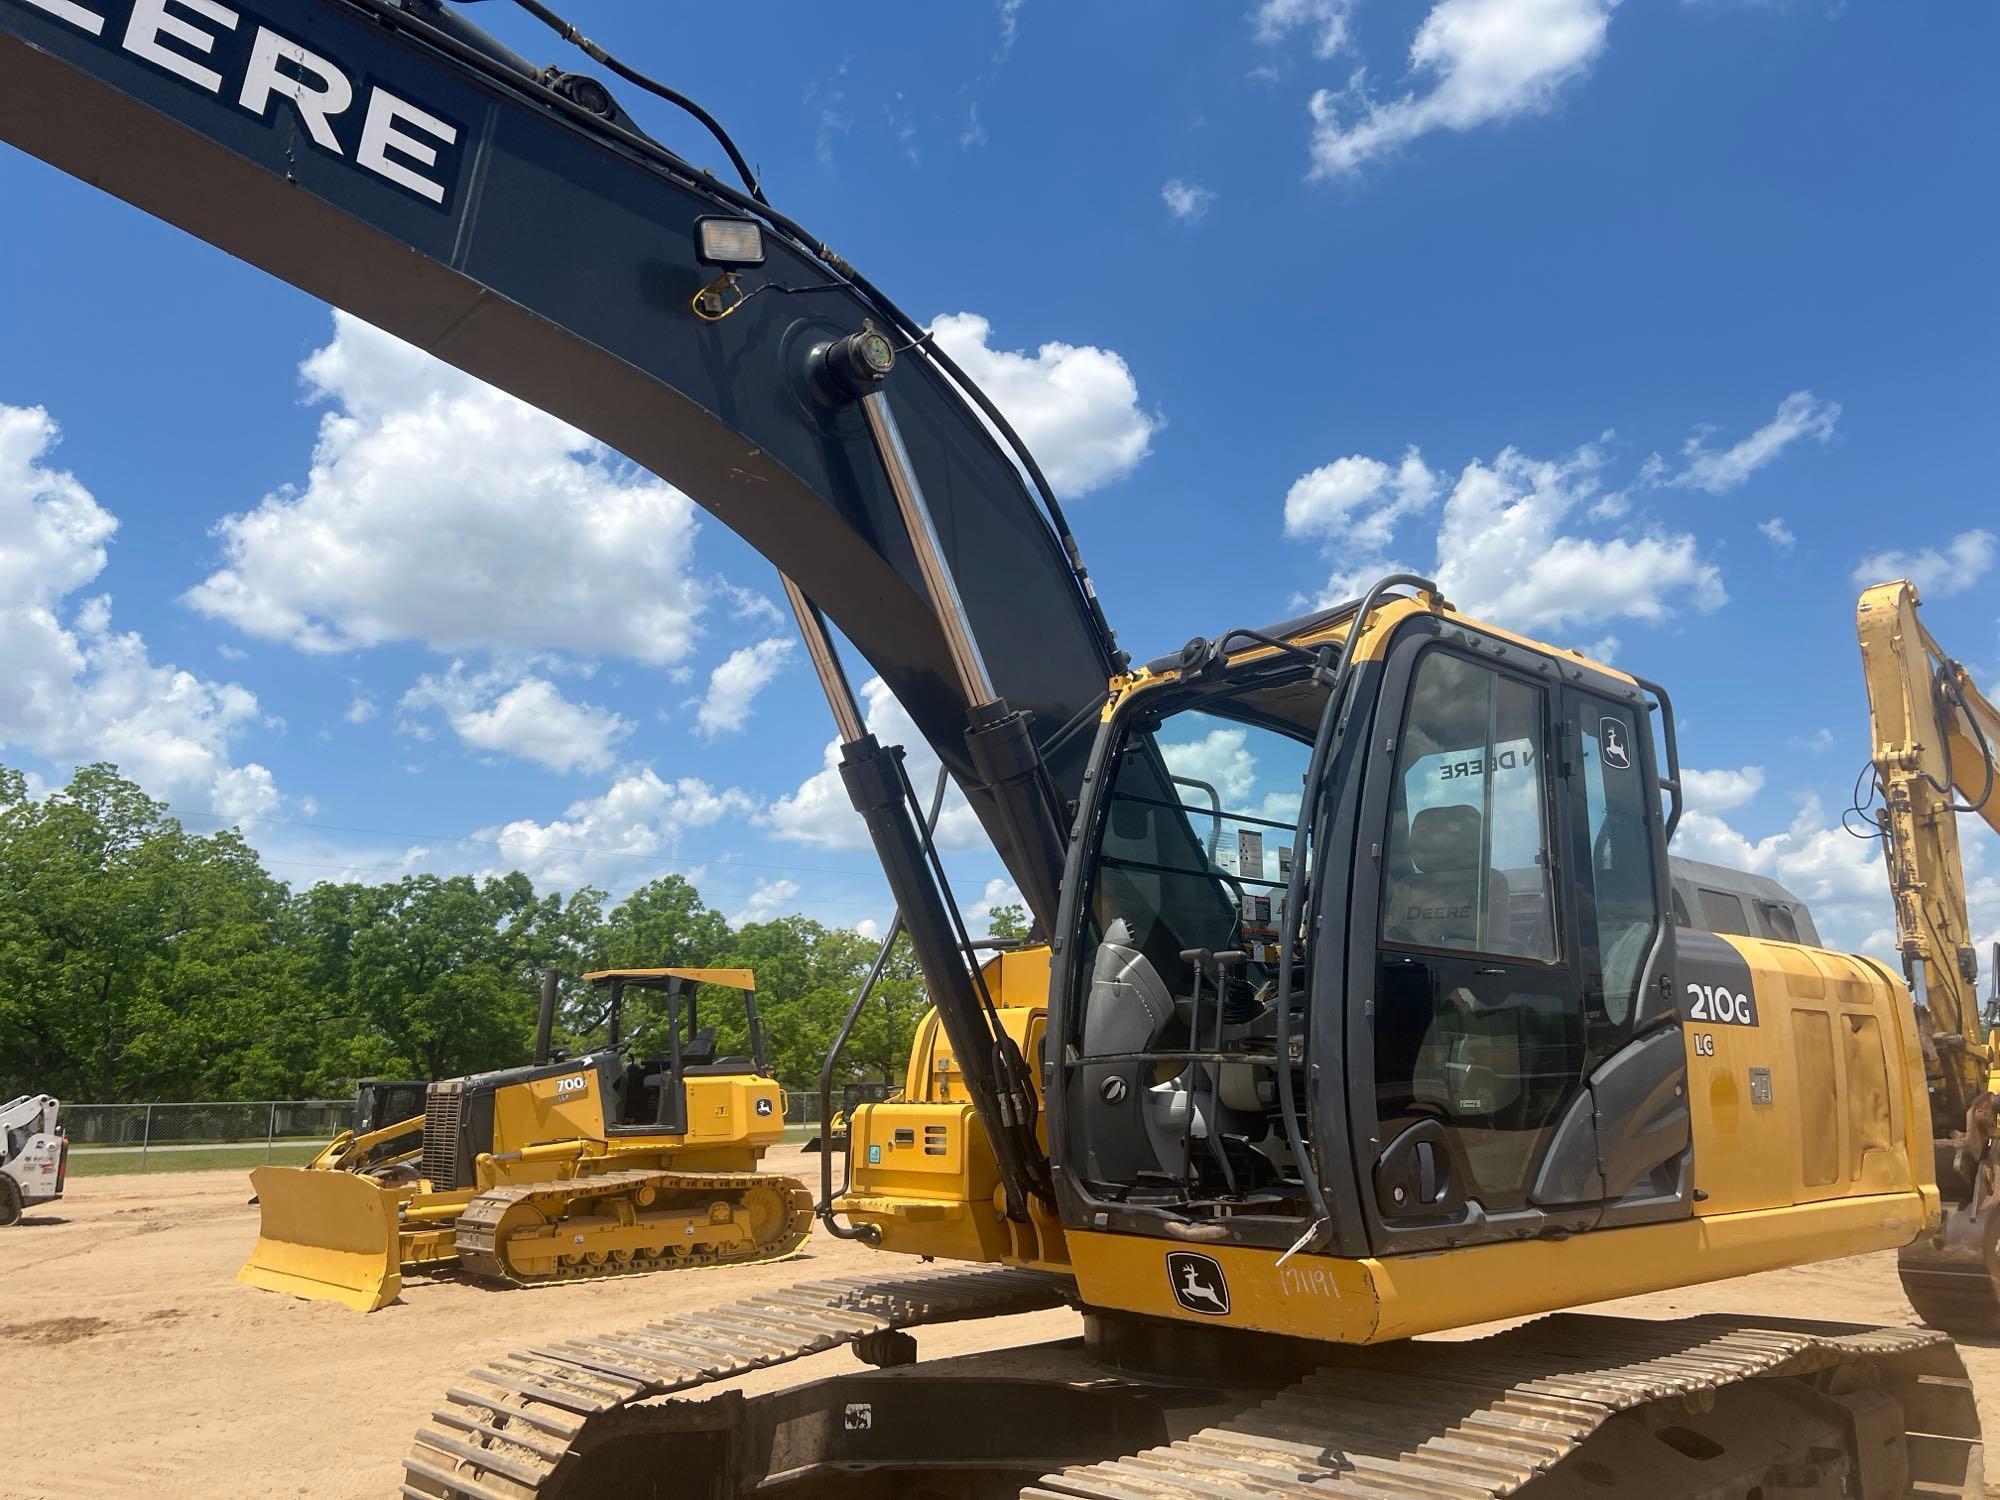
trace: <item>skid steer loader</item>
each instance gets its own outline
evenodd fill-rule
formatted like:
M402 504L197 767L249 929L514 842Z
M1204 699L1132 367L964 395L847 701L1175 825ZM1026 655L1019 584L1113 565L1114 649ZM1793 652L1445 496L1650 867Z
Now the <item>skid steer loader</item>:
M65 1186L69 1142L58 1126L59 1102L50 1095L27 1095L0 1107L0 1228L19 1223L26 1208L61 1199Z
M398 1298L404 1268L457 1269L493 1286L519 1286L783 1256L798 1248L810 1230L812 1200L802 1183L756 1170L764 1151L783 1135L785 1098L767 1069L751 971L738 969L605 970L584 977L606 996L603 1046L578 1058L555 1056L550 1043L555 989L546 987L535 1061L527 1066L429 1083L422 1115L338 1138L307 1168L265 1166L252 1172L262 1217L257 1245L237 1278L247 1284L371 1312ZM665 1055L636 1062L622 1036L626 995L634 991L661 996L663 1009L656 1031ZM699 990L739 993L747 1026L747 1054L717 1056L717 1025L703 1023Z

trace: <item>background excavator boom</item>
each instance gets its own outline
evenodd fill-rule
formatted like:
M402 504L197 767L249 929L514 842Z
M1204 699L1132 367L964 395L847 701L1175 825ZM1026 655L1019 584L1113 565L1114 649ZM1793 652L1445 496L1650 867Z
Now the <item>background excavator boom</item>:
M1928 1022L1940 1136L1964 1127L1967 1111L1987 1089L1987 1071L1977 996L1978 958L1969 916L1956 813L1973 813L2000 833L2000 786L1996 786L1994 747L2000 745L2000 713L1919 621L1917 588L1905 579L1870 587L1860 598L1857 620L1870 707L1874 770L1884 805L1874 815L1881 832L1895 907L1897 940L1909 981Z

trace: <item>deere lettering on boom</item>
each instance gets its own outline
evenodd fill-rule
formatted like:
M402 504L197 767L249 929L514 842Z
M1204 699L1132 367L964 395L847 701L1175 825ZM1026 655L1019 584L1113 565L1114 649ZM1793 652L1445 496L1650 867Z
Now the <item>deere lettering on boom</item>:
M719 124L531 0L517 0L604 76L533 64L433 0L0 0L0 137L571 422L683 488L777 566L842 737L842 776L872 838L933 1001L900 1098L855 1109L845 1188L820 1205L826 1227L888 1253L879 1276L820 1282L488 1359L454 1382L406 1455L403 1496L1144 1496L1887 1496L1980 1494L1980 1438L1969 1385L1944 1332L1718 1317L1662 1322L1557 1314L1475 1342L1412 1342L1412 1336L1780 1266L1918 1244L1961 1307L1991 1311L1981 1252L1986 1147L1961 1136L1987 1054L1960 1010L1963 954L1907 948L1927 1004L1875 961L1768 938L1675 928L1667 848L1681 805L1672 703L1659 685L1460 614L1425 578L1390 576L1345 605L1284 622L1215 620L1179 651L1140 664L1114 638L1054 494L1002 415L871 279L770 203ZM977 963L899 753L867 733L828 622L889 684L970 802L1034 916L1036 944ZM1901 809L1976 773L1983 738L1954 736L1949 766L1879 716L1900 688L1918 721L1972 722L1904 631L1900 668L1869 655L1892 859L1938 853ZM1086 1313L1082 1339L918 1363L909 1328L1069 1304ZM1176 772L1163 748L1222 726L1246 734L1275 794L1243 808ZM727 182L659 143L618 104L607 78L691 112L735 171ZM847 1343L873 1368L744 1397L709 1385ZM1934 918L1956 893L1911 863L1911 919ZM1954 1159L1948 1218L1933 1163L1937 1140Z

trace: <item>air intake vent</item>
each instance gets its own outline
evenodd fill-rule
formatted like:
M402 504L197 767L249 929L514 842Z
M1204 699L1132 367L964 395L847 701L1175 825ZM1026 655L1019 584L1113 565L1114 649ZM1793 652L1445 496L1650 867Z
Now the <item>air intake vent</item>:
M933 1124L924 1126L924 1154L938 1156L948 1155L949 1135L947 1126L940 1124Z
M458 1180L459 1140L463 1099L463 1084L460 1079L430 1083L427 1091L422 1143L422 1174L434 1191L452 1191L462 1186Z

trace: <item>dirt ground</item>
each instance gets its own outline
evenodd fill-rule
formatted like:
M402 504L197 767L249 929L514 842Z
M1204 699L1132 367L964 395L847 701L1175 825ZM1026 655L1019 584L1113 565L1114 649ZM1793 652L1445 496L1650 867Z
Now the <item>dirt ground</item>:
M507 1348L669 1316L770 1286L881 1267L873 1252L817 1234L800 1257L772 1264L502 1294L450 1281L409 1280L402 1301L370 1316L239 1286L231 1278L255 1239L257 1214L237 1173L99 1177L72 1183L70 1196L0 1235L0 1384L11 1412L0 1493L7 1500L65 1500L141 1493L163 1497L383 1497L395 1495L406 1441L457 1371ZM1653 1318L1719 1310L1889 1324L1911 1322L1889 1256L1879 1254L1610 1303L1602 1309ZM1053 1313L918 1333L926 1356L1070 1335L1079 1330L1073 1314ZM2000 1431L2000 1345L1962 1344L1989 1434ZM843 1351L743 1382L749 1390L856 1366ZM787 1147L769 1165L816 1181L816 1159Z

